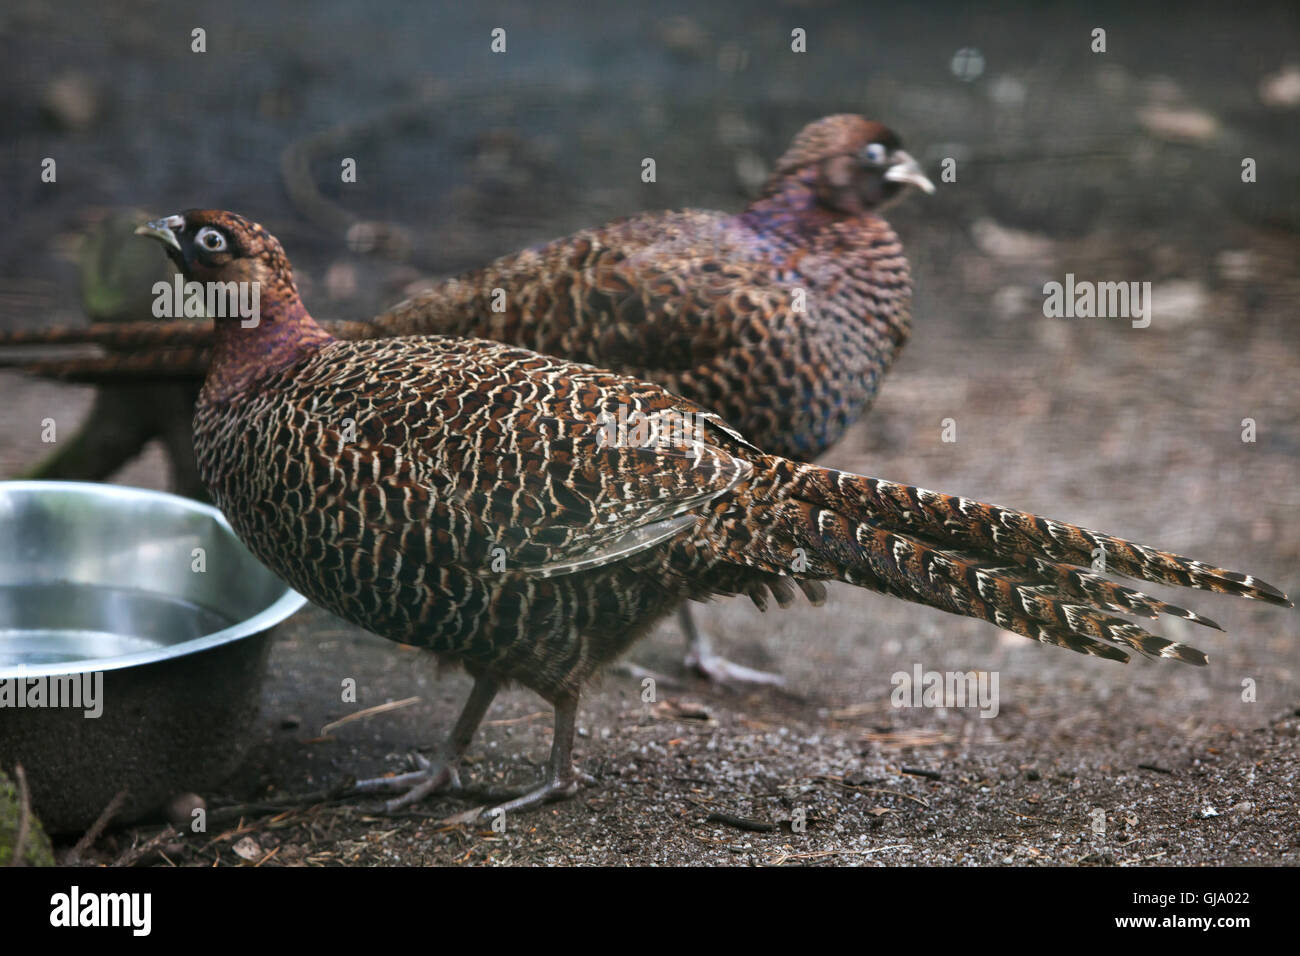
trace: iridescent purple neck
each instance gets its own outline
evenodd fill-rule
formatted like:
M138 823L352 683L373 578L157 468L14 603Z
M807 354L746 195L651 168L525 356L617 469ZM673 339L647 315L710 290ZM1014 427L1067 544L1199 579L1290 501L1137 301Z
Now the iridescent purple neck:
M768 181L761 196L750 204L739 218L757 232L773 232L801 236L806 236L819 231L832 222L849 217L828 208L819 201L817 193L818 168L813 164L788 173L774 176Z
M215 319L214 351L204 389L208 399L219 402L228 401L239 394L256 391L263 380L276 373L295 366L334 339L314 321L295 292L282 296L264 296L257 325L244 327L245 320L235 317Z

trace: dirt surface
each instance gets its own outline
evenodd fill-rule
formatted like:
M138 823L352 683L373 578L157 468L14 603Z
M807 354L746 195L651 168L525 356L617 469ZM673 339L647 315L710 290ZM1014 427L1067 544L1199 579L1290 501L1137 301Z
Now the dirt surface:
M1298 62L1296 10L1166 15L1125 5L1081 15L878 11L868 23L855 5L779 6L757 16L741 5L662 7L593 24L576 3L545 17L523 4L427 11L420 22L327 2L306 22L239 1L180 14L163 5L82 6L56 33L43 4L15 2L4 12L0 51L19 82L2 93L15 147L0 156L9 189L0 251L0 324L77 321L71 239L97 207L220 205L257 217L283 239L320 317L371 315L419 276L471 267L493 255L641 208L741 206L759 159L771 160L806 120L854 109L890 122L934 175L954 156L958 179L891 211L916 274L915 333L871 413L824 463L1036 511L1260 575L1293 595L1300 587L1300 238L1300 129L1282 69ZM391 817L373 800L292 800L356 776L404 770L450 726L470 687L463 674L436 675L431 661L310 609L288 624L273 651L261 733L244 768L209 803L242 805L202 836L176 838L151 825L107 835L93 859L241 864L1284 864L1300 863L1299 649L1296 612L1200 593L1155 592L1217 619L1227 634L1169 620L1159 631L1209 652L1208 669L1139 660L1125 667L1039 646L981 623L838 586L826 607L761 612L740 598L697 609L720 653L786 676L787 689L716 689L682 672L680 633L667 621L632 651L631 662L660 674L655 703L643 701L641 678L613 672L588 691L579 714L578 758L597 783L572 801L506 820L505 832L443 821L483 801L443 796ZM329 159L312 165L323 194L360 217L399 222L413 237L408 261L361 256L289 200L279 178L279 150L330 125L369 118L432 89L428 121L358 138L359 188L341 193ZM529 782L540 773L551 739L548 707L526 689L500 695L461 775L473 787ZM50 414L74 427L92 393L0 372L0 475L40 457L39 421ZM1149 329L1122 320L1044 318L1042 285L1070 274L1099 281L1151 281L1157 300ZM997 674L999 709L893 707L891 676L920 669ZM97 104L84 126L58 130L40 102L71 63L83 74ZM119 476L122 483L164 487L164 461L152 450ZM321 732L323 726L359 709L414 696L418 703ZM966 83L949 65L961 47L980 49L984 72ZM31 172L46 154L60 157L59 185L41 185ZM776 825L762 833L707 819L716 812ZM508 54L488 59L488 30L509 28ZM192 25L209 27L206 59L187 50ZM790 28L809 29L809 54L787 52ZM658 158L659 183L640 183L640 158ZM1108 53L1089 53L1089 31L1107 26ZM1258 183L1241 182L1242 157L1258 160ZM357 702L341 702L344 679L357 680ZM1256 441L1242 441L1243 418L1255 421Z

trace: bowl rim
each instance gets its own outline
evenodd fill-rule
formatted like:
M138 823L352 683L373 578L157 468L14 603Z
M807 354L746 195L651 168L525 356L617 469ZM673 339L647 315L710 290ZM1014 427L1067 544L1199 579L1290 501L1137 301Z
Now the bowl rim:
M209 650L260 633L285 620L309 602L250 553L248 557L282 585L285 593L261 611L226 628L179 643L126 655L33 665L0 666L0 680L93 673L141 666L179 658ZM132 500L162 500L215 520L220 528L246 551L223 514L213 506L175 494L130 486L73 481L15 480L0 482L0 493L14 491L22 493L35 491L92 495L101 499Z

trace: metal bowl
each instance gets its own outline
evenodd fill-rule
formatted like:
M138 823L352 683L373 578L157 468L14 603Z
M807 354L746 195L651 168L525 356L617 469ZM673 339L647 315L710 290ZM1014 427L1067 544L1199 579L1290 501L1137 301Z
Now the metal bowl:
M247 552L216 508L161 492L90 483L0 481L0 767L24 764L36 812L51 832L77 831L91 824L121 789L129 794L116 819L127 822L155 811L177 792L203 792L231 773L243 755L258 707L272 629L306 602Z

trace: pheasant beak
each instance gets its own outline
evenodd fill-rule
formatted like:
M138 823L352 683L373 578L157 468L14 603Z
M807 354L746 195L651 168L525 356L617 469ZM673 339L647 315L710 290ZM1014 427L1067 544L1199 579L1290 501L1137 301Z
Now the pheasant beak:
M936 191L933 183L926 177L917 161L906 152L902 150L898 150L893 153L893 160L890 166L884 173L884 179L890 181L913 185L921 189L928 194L932 194Z
M176 230L184 228L184 218L179 215L174 215L151 222L136 228L135 234L156 239L180 253L181 247L176 235Z

